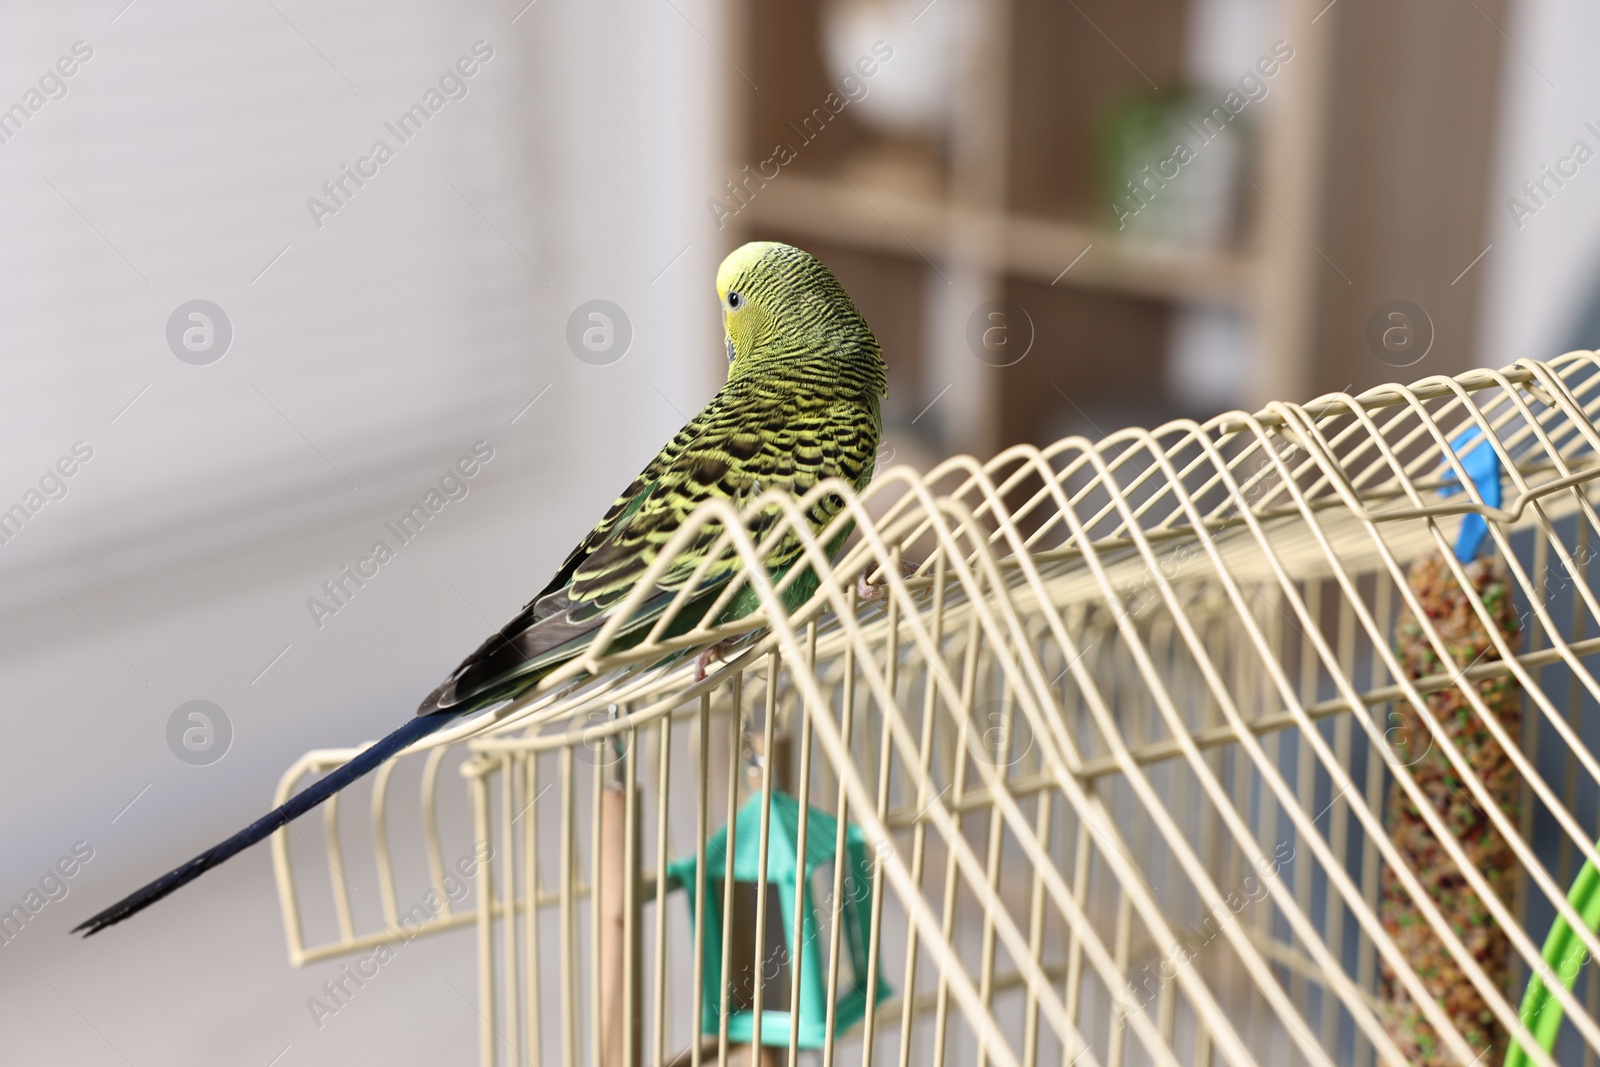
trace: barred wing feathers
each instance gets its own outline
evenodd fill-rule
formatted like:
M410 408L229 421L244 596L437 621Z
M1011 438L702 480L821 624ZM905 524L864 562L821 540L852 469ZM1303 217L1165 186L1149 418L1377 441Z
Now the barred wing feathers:
M471 705L481 707L525 692L552 668L581 653L653 564L699 503L714 497L740 504L774 488L798 497L832 476L862 488L871 478L878 411L876 397L813 397L797 392L791 383L732 381L658 453L572 553L549 584L513 620L485 642L419 707L419 715ZM721 535L720 523L708 523L662 573L651 594L616 635L617 649L641 640L694 575ZM741 565L731 552L708 567L690 603L681 609L673 630L694 626ZM764 560L769 573L782 574L801 553L799 538L783 537ZM842 501L830 495L817 499L806 516L814 532L821 529L842 509ZM776 509L753 520L751 534L758 538L779 518Z

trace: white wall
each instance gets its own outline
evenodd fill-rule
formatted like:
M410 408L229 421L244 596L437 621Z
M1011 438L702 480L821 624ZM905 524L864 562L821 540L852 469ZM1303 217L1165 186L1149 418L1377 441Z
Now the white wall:
M1519 358L1548 358L1576 345L1576 322L1600 285L1600 156L1580 167L1576 175L1537 205L1521 192L1522 183L1542 177L1541 165L1555 167L1579 139L1600 154L1600 137L1584 126L1591 121L1600 130L1600 71L1593 62L1593 43L1600 35L1600 9L1577 0L1521 0L1502 27L1508 40L1502 55L1504 91L1500 114L1483 118L1496 123L1498 147L1491 212L1490 250L1477 267L1488 274L1484 295L1481 365L1500 366ZM1516 222L1506 200L1515 195L1537 211ZM1583 338L1585 346L1600 346L1600 335ZM1448 174L1449 160L1440 160L1441 180Z
M0 7L0 108L10 106L78 39L94 54L0 152L0 506L23 500L45 469L81 439L95 454L0 552L0 683L7 695L0 758L0 905L15 903L76 840L90 841L96 857L0 956L0 1042L17 1062L215 1064L222 1061L297 1064L468 1059L478 1018L441 976L473 995L471 937L422 949L348 1014L318 1031L304 1006L326 974L287 967L265 849L257 849L129 924L84 944L64 935L76 921L260 813L282 770L306 749L354 744L388 731L490 629L515 611L650 454L713 390L720 344L712 274L725 248L702 204L721 185L723 60L703 36L720 35L716 0L664 4L499 2L318 5L296 0L219 5L180 0ZM351 603L317 629L305 603L480 438L496 457ZM354 164L391 121L480 39L494 57L319 230L305 204L343 163ZM580 363L563 339L569 311L593 297L621 304L635 328L631 351L609 367ZM175 759L164 736L173 709L198 697L222 706L236 734L226 758L202 768ZM180 362L165 341L168 315L193 297L220 304L235 328L230 351L208 367Z

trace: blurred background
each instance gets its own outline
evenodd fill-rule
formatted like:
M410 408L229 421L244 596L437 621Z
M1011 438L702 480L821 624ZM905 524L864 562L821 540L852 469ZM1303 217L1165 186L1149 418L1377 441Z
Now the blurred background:
M283 771L307 749L355 745L389 731L486 632L513 614L632 475L714 391L724 366L712 277L723 254L753 237L799 243L832 265L880 335L892 368L883 464L1110 431L1600 344L1600 74L1590 58L1600 13L1577 0L677 0L310 4L301 0L107 2L0 6L0 352L0 672L7 698L0 754L0 909L27 914L0 929L0 1058L9 1063L275 1065L472 1060L478 1025L470 934L420 940L332 1019L308 1009L339 965L288 966L267 850L256 849L130 924L83 944L65 935L78 920L264 811ZM390 526L421 502L430 520L399 538ZM363 562L380 539L394 550L373 575Z

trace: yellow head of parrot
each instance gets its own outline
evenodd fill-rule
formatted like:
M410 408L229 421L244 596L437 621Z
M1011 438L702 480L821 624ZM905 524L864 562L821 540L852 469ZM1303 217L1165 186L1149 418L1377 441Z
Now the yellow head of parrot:
M728 294L736 290L739 283L749 278L762 259L770 252L776 249L790 249L791 246L769 242L748 242L729 253L722 262L717 272L716 283L719 298L726 311Z
M804 250L779 242L750 242L732 251L720 264L716 280L724 324L729 381L748 376L784 377L801 381L811 390L843 389L882 397L886 390L886 371L881 348L858 308L826 265Z
M749 242L732 251L723 261L718 270L716 284L723 317L730 375L739 355L747 352L768 316L760 304L767 287L759 283L763 263L772 252L798 252L789 246L774 242Z

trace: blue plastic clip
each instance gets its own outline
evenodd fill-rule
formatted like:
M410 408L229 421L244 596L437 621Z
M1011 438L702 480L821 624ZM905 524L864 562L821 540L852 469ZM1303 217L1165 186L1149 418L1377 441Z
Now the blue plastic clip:
M1474 447L1481 437L1481 430L1474 425L1453 439L1451 446L1484 505L1498 509L1502 501L1501 467L1497 452L1486 442ZM1474 513L1464 517L1455 546L1455 554L1460 562L1469 563L1478 556L1488 533L1487 522L1482 515ZM1439 490L1441 496L1449 496L1464 491L1453 468L1446 464L1443 474L1445 484Z

